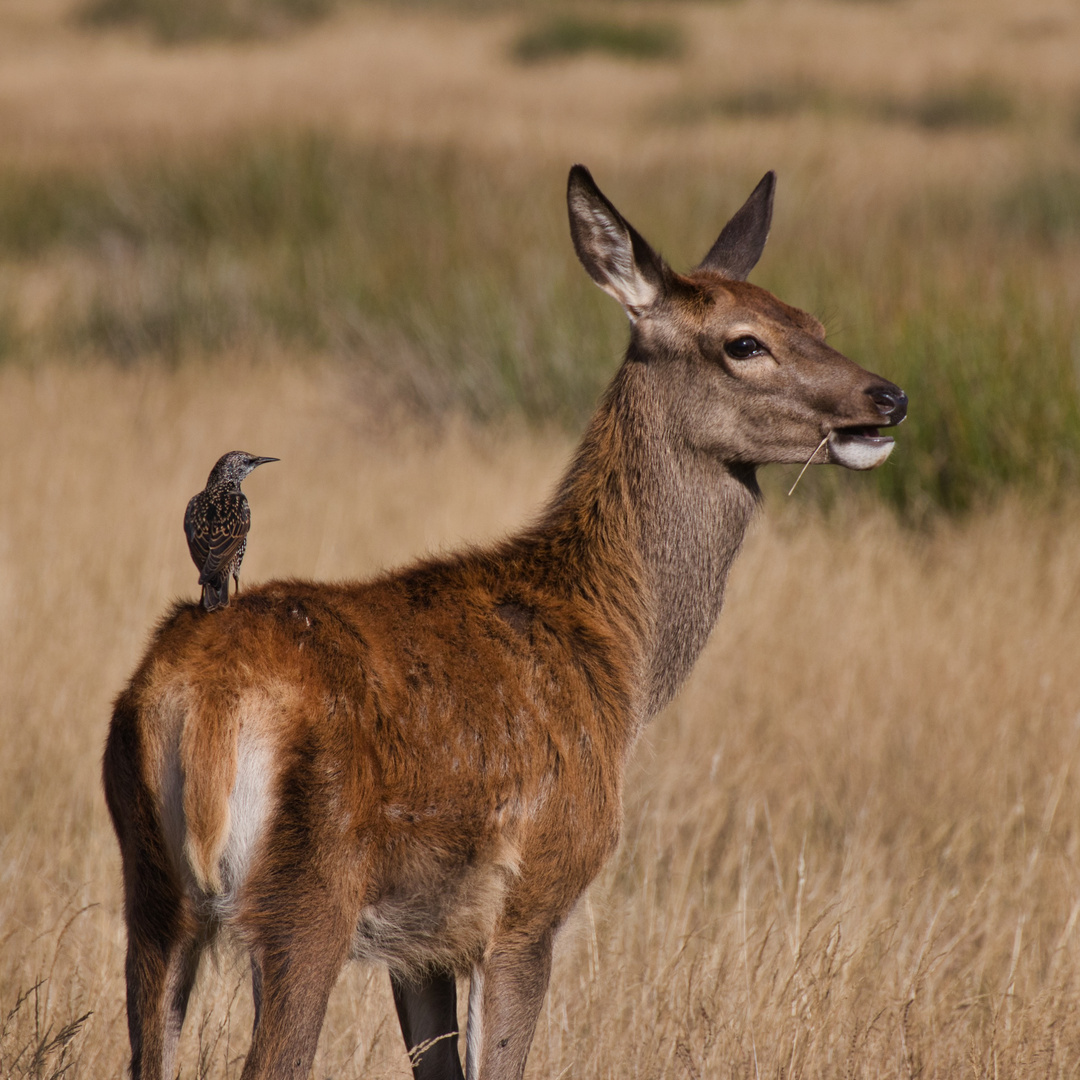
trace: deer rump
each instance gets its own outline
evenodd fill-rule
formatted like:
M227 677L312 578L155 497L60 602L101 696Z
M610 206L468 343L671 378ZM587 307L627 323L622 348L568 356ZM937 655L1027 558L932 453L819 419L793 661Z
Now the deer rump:
M351 956L384 963L403 979L421 980L434 969L469 974L507 906L563 918L617 841L619 798L606 764L611 713L629 707L627 661L607 630L560 611L507 599L465 560L424 565L405 576L352 587L283 581L247 591L209 620L192 604L178 605L158 630L145 664L115 708L115 724L140 745L142 799L158 812L167 872L196 908L212 909L214 925L259 928L278 917L282 891L312 878L327 895L319 904L351 909ZM110 803L122 829L132 794L109 785Z
M629 348L553 498L533 525L500 544L428 561L364 584L273 582L245 592L219 612L181 603L161 624L136 674L116 702L104 759L105 792L122 854L128 946L126 976L133 1077L173 1078L178 1037L202 951L222 926L234 932L251 953L255 1025L242 1079L308 1076L331 987L348 956L386 963L415 1080L458 1080L456 976L469 975L466 1067L471 1080L520 1080L548 983L555 933L618 841L623 767L643 724L671 700L698 656L722 607L725 582L759 498L755 468L769 462L834 462L857 470L881 464L894 442L878 430L901 422L908 406L904 392L828 347L821 323L744 280L762 252L771 219L773 177L767 174L694 272L677 275L618 212L579 165L567 185L571 232L578 257L598 285L618 300L632 323Z

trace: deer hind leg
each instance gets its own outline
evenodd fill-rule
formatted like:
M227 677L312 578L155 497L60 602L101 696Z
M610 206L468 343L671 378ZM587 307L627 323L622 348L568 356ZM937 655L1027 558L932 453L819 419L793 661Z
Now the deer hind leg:
M171 1080L175 1073L176 1050L189 999L207 937L198 927L187 908L186 900L167 874L144 865L128 882L127 914L128 940L126 967L128 1025L132 1052L132 1080Z
M421 983L408 982L391 975L393 994L402 1031L412 1064L414 1080L464 1080L457 1048L458 1025L456 983L453 974L434 974Z
M123 867L127 953L126 960L127 1014L131 1051L132 1080L173 1080L178 1039L203 949L209 938L209 928L201 924L166 852L164 831L154 798L143 781L139 765L143 753L138 734L138 710L128 695L118 700L106 747L103 775L106 798L120 845Z
M132 1047L132 1075L135 1080L170 1080L174 1076L177 1046L202 951L202 942L191 941L174 945L165 952L155 949L145 951L129 946L127 964L128 1010L129 1033Z
M467 1080L521 1080L550 977L554 927L534 936L518 933L493 942L482 961L474 968L470 989L467 1034Z
M256 1018L251 1046L242 1074L242 1079L306 1080L310 1072L329 997L348 952L350 930L336 905L322 897L303 895L301 899L309 909L264 913L264 930L246 931L250 938Z

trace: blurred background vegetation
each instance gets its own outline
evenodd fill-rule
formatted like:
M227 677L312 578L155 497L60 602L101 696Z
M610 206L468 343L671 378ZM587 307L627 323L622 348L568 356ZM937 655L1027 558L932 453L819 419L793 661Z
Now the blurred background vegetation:
M581 95L596 98L595 73L617 71L647 87L619 121L666 151L635 154L635 134L623 131L617 171L598 174L602 187L677 266L690 266L763 170L741 160L753 156L780 168L779 222L755 280L824 318L838 347L908 389L912 412L894 460L867 482L908 520L969 509L1013 488L1054 498L1080 481L1078 278L1080 274L1080 87L1068 72L1050 87L989 65L996 50L1060 37L1060 27L1000 4L997 38L949 67L932 56L915 76L876 71L856 81L809 49L799 71L756 41L762 64L741 54L728 72L711 66L700 27L728 16L769 24L755 0L716 5L449 3L407 5L406 18L454 19L484 30L492 79L581 81ZM335 356L372 370L403 400L429 415L461 410L483 421L513 417L580 427L625 344L620 312L587 283L572 257L553 154L476 153L468 138L391 138L329 122L314 106L306 117L235 125L224 135L67 161L25 153L0 162L0 269L10 281L50 280L26 311L19 285L0 296L0 362L32 364L58 357L178 365L190 357L276 347L304 356ZM94 0L66 8L66 32L109 41L110 26L135 26L135 48L162 49L162 63L204 55L184 43L271 37L278 52L325 21L391 17L383 6L327 0ZM915 0L823 4L831 19L870 20L887 44L889 23L917 31L927 9ZM875 147L910 147L910 176L892 159L890 189L875 193ZM725 172L696 164L703 143L721 161L728 141L770 143L772 153L735 154ZM830 146L863 157L846 190L831 185ZM828 505L842 481L826 475L812 480L813 497ZM963 168L924 170L939 148ZM784 10L791 25L770 30L799 40L798 16ZM959 4L953 17L974 17L974 5Z
M348 357L376 367L412 405L423 411L462 409L482 421L515 415L581 427L626 340L619 311L585 280L570 250L562 205L540 175L479 170L461 152L358 144L320 134L251 137L204 154L100 170L6 170L0 177L0 244L10 260L32 264L76 256L78 268L55 297L52 316L24 329L8 309L0 344L8 363L61 354L180 364L185 357L265 344ZM882 496L908 516L965 509L1010 486L1058 492L1080 481L1080 410L1076 385L1080 340L1073 298L1054 289L1052 266L1080 250L1080 172L1032 170L968 195L945 189L898 203L872 222L844 220L840 205L820 216L786 216L755 279L793 302L824 314L837 346L906 387L913 403L897 460L872 478ZM715 227L736 207L740 190L658 163L624 176L613 197L650 237L691 259L708 244L702 223ZM835 485L822 478L817 495L828 500Z

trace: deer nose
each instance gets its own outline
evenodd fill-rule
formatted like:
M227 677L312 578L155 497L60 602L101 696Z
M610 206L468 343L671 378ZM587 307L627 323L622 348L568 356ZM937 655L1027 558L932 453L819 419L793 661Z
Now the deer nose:
M890 384L875 387L867 391L879 413L888 419L889 426L897 425L906 417L908 401L907 395L899 387Z

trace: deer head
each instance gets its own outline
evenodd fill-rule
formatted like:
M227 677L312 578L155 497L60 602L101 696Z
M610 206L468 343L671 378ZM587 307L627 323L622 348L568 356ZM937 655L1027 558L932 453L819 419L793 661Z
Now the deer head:
M906 416L907 396L897 386L863 369L827 344L823 325L814 317L781 301L769 292L744 280L762 255L771 220L775 175L769 171L730 221L698 267L686 275L675 273L601 192L584 166L576 165L570 173L568 191L571 231L577 255L595 282L621 304L633 327L627 360L663 369L655 383L674 443L733 465L754 466L769 463L832 462L854 470L879 466L893 449L893 439L878 429L899 424Z

